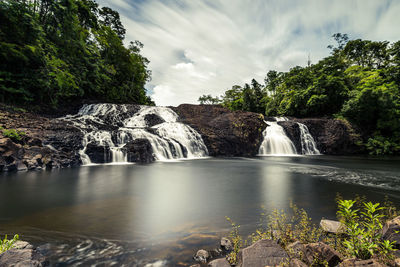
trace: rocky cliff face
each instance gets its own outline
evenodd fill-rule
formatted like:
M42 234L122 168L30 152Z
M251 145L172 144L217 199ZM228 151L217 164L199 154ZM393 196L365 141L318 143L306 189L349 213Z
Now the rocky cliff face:
M68 123L55 119L51 119L33 114L13 111L0 106L0 125L6 129L16 129L24 132L26 135L21 135L21 139L10 138L3 135L2 131L0 131L0 171L30 170L39 169L46 169L76 166L80 165L81 161L78 152L81 148L82 135L81 131Z
M238 111L232 112L227 109L217 105L197 105L183 104L175 108L171 108L179 115L181 121L191 126L200 133L209 151L209 156L253 156L257 154L260 145L262 141L262 133L266 126L261 115L255 113Z
M301 145L299 135L299 127L297 123L298 122L305 124L308 128L311 134L317 143L317 147L322 154L333 155L340 155L359 154L364 152L361 147L355 144L362 139L356 133L349 124L341 120L324 118L308 118L303 119L291 118L292 119L289 121L278 122L284 129L289 138L290 138L296 147L297 151L301 151Z

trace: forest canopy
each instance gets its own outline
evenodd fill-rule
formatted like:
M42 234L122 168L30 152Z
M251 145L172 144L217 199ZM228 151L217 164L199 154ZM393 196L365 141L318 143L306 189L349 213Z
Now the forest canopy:
M287 72L267 71L263 85L253 79L250 84L241 85L235 85L224 93L221 97L203 96L199 98L199 103L219 103L232 110L240 110L256 112L271 116L318 117L326 116L344 119L349 121L358 128L365 140L363 145L373 154L400 154L400 41L392 43L386 41L352 40L345 34L339 33L332 35L336 42L335 46L328 46L331 52L329 56L314 64L309 64L305 67L295 66Z
M2 0L0 6L0 101L4 103L23 105L32 104L37 106L44 105L55 108L62 102L68 103L77 99L93 100L118 103L154 104L146 94L145 83L150 79L151 73L147 67L149 61L139 53L143 45L138 41L130 43L126 48L123 43L126 31L121 22L119 13L107 7L100 7L94 0Z

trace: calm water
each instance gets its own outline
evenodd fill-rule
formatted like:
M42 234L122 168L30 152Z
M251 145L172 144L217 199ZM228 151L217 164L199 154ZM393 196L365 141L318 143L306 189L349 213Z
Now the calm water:
M191 257L197 249L218 247L218 238L230 230L224 216L228 216L241 225L242 234L246 235L255 230L259 221L263 206L268 210L275 208L288 209L290 201L306 209L316 222L322 217L334 219L336 210L334 198L338 192L348 199L358 194L367 196L371 201L382 201L386 195L400 207L400 159L376 159L318 156L314 157L268 157L248 159L208 159L172 162L160 162L148 165L102 165L50 171L0 174L0 235L18 233L25 239L40 245L43 252L51 256L51 262L60 266L99 263L107 265L144 265L152 263L174 266L192 263Z

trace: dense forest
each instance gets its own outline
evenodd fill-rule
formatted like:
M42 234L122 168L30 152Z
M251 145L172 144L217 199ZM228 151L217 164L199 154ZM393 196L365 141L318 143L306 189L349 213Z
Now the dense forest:
M333 35L336 42L336 46L328 46L331 51L330 55L315 64L309 64L305 67L296 66L287 72L268 71L262 85L254 79L250 83L243 86L235 85L220 97L214 97L210 95L204 95L199 98L199 103L219 103L232 110L242 110L256 112L271 116L318 117L327 116L347 120L357 127L364 139L363 145L373 154L400 154L400 41L390 43L386 41L350 40L347 35L338 33Z
M38 107L43 106L50 106L54 108L70 103L76 100L91 100L120 103L154 104L146 94L144 86L149 79L151 74L147 67L149 61L139 53L143 45L138 41L130 43L128 47L124 46L125 29L121 23L119 13L107 7L100 7L94 0L1 0L0 8L0 101L5 103Z

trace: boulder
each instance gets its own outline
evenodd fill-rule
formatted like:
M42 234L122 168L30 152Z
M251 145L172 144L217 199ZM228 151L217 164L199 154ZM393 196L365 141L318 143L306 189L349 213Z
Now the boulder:
M0 254L0 267L6 267L13 266L18 267L16 266L23 267L21 266L28 267L26 266L38 267L45 266L45 258L40 253L33 249L29 248L20 249L12 248L14 249L7 250L7 251Z
M396 258L395 261L395 265L396 267L400 267L400 258Z
M226 237L222 237L220 241L220 247L225 251L231 251L233 248L231 241L227 238Z
M392 242L395 242L395 247L396 249L400 249L400 216L386 222L382 230L383 238Z
M296 241L286 246L286 250L292 259L293 258L302 258L302 257L304 253L304 247L306 246L299 241Z
M24 171L28 170L27 166L22 162L18 162L17 165L17 171Z
M273 240L261 240L248 247L243 249L239 258L239 263L241 263L243 267L251 267L249 266L255 267L274 266L278 265L283 263L283 262L288 260L288 256L284 249L280 246L279 246L277 242Z
M150 163L155 161L155 157L154 156L152 147L148 139L142 138L144 139L136 139L128 143L123 147L123 151L127 154L127 161L129 162Z
M190 126L200 133L209 152L209 156L254 156L258 154L258 150L263 138L262 131L268 126L264 123L262 114L240 111L232 111L219 105L199 105L184 104L172 108L179 116L180 121Z
M200 249L202 250L198 250L195 256L193 257L195 261L202 263L206 263L210 256L208 252L206 250Z
M85 152L89 157L92 163L106 163L111 162L112 158L111 159L111 154L110 147L108 146L103 146L92 142L88 144L87 144Z
M166 121L157 115L155 114L146 114L144 117L145 122L148 127L151 127L162 123Z
M317 261L318 262L325 262L330 266L335 266L342 262L343 256L329 246L321 242L317 242L319 243L312 243L304 245L303 254L303 260L304 260L306 264L310 265L310 266Z
M338 266L343 267L382 267L387 266L380 263L373 259L365 260L352 259L349 259L345 260Z
M225 259L227 258L221 258L219 259L214 260L210 262L209 262L208 266L211 267L231 267L231 266L227 260Z
M345 233L345 224L344 226L341 222L332 220L322 219L320 222L320 226L322 230L328 233L338 234L342 234Z
M306 264L300 260L295 258L294 258L292 259L291 259L289 263L289 267L307 267L307 264Z
M301 139L300 133L300 129L298 123L293 121L281 121L277 123L284 129L284 130L289 139L293 142L294 145L298 154L301 154L302 150Z

